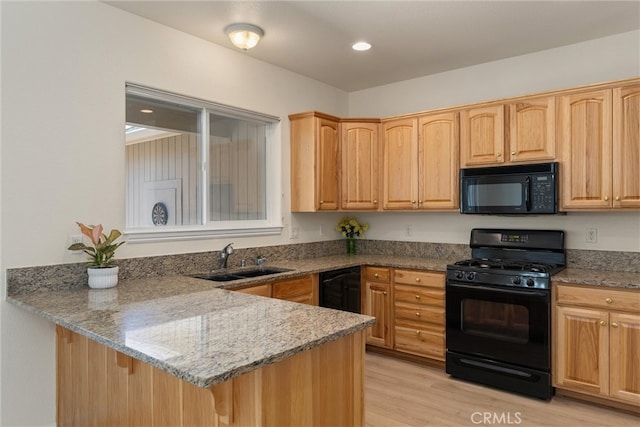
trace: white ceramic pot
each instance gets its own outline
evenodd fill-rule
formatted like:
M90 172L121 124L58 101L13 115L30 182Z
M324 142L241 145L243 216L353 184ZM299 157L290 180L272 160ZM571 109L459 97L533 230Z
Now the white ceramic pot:
M100 268L87 268L88 276L88 284L90 288L96 289L100 289L111 288L116 286L118 282L118 276L119 266L114 267Z

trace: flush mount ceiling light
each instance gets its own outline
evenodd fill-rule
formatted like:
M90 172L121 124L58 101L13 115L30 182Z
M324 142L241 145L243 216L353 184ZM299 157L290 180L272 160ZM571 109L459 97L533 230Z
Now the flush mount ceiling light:
M362 41L361 41L352 45L352 49L358 51L366 51L370 49L372 47L370 43Z
M247 50L256 46L261 38L264 36L264 31L255 25L242 23L238 23L230 25L225 29L225 33L230 39L235 46L243 50Z

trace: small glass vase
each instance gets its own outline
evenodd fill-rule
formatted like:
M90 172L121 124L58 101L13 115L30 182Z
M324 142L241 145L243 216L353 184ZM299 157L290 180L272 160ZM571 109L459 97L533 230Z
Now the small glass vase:
M347 253L350 255L354 255L356 252L355 238L348 238L347 241Z

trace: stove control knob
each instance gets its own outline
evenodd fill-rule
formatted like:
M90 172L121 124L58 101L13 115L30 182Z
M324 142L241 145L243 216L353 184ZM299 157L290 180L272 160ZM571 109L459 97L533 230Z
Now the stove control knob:
M473 280L475 278L476 274L475 272L468 272L467 275L467 279L469 280Z
M465 274L461 271L456 271L455 273L455 277L458 279L462 279L464 275Z
M512 283L516 285L522 284L521 283L521 278L520 276L516 276L512 278Z
M533 279L531 278L530 278L526 280L526 285L530 287L533 287L535 283Z

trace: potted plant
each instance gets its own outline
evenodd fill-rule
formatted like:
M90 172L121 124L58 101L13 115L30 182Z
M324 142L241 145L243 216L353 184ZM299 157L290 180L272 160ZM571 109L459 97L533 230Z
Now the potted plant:
M355 254L355 238L361 236L368 228L368 223L359 223L356 217L343 217L338 223L335 230L341 232L342 236L348 238L347 242L348 254Z
M118 229L112 229L108 236L103 233L103 226L99 224L95 226L87 226L81 223L76 222L80 228L82 233L91 240L93 246L88 246L83 243L75 243L68 247L69 250L81 250L89 256L90 260L87 264L87 270L89 277L88 283L91 288L110 288L116 286L118 279L118 274L119 266L111 266L116 249L126 242L114 243L122 234Z

